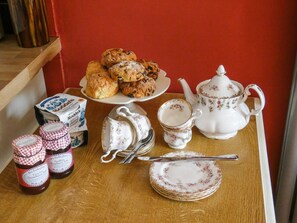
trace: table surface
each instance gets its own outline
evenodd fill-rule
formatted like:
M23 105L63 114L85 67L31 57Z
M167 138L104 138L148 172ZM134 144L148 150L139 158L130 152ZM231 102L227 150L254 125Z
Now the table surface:
M233 138L226 140L213 140L205 137L193 126L193 137L184 150L189 151L196 151L208 155L237 153L241 160L233 162L218 162L222 172L222 183L217 192L205 199L193 202L180 202L171 200L161 196L152 189L149 182L149 163L135 160L129 165L118 164L122 158L118 157L111 163L105 164L99 163L99 158L102 154L101 139L102 122L115 105L103 104L88 100L86 115L89 132L89 140L88 145L74 149L75 168L71 175L63 179L52 179L49 188L39 195L25 195L19 189L13 161L0 175L0 222L132 222L229 222L236 223L265 222L265 201L262 190L260 161L259 156L256 118L252 116L248 125ZM183 98L182 94L166 94L149 101L138 103L147 113L156 134L155 145L149 155L160 155L174 151L163 141L162 129L157 120L157 110L162 103L173 98ZM67 93L83 97L79 89L69 89ZM246 101L249 107L253 107L254 98L250 98Z

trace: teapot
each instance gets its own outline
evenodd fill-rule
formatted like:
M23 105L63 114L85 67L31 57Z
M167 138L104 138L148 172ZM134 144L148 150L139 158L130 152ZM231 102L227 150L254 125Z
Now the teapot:
M243 129L248 124L251 115L258 115L263 109L265 105L265 99L264 94L260 87L254 84L250 84L245 88L238 82L231 80L225 75L226 73L224 66L220 65L217 70L215 76L211 79L203 81L196 86L197 95L193 94L187 82L182 78L178 79L183 89L186 100L192 105L193 109L199 109L203 112L200 118L195 120L195 125L203 135L209 138L216 139L228 139L235 136L239 130ZM255 109L250 110L245 102L250 94L251 88L258 94L260 101L260 106Z

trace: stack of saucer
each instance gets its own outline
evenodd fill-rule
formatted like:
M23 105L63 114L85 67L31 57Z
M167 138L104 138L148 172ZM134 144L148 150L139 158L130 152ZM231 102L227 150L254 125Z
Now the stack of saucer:
M220 169L214 161L185 161L167 162L156 162L151 165L150 170L150 183L154 190L163 196L173 200L182 201L193 201L202 199L207 197L211 195L217 191L220 186L222 178L221 171ZM174 157L201 156L201 154L195 152L183 151L178 151L180 152L175 152L164 155L166 157Z

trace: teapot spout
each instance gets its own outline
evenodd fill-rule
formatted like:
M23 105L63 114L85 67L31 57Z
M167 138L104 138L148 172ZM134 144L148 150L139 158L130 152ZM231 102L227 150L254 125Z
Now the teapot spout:
M182 86L186 100L187 101L194 107L197 102L197 95L193 94L188 84L183 78L179 78L178 80Z

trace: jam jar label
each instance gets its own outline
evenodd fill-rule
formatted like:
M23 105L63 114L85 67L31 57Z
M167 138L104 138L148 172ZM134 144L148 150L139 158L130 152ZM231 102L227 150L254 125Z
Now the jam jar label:
M48 180L49 176L49 172L47 163L44 163L40 165L32 168L30 169L26 169L16 168L19 182L22 186L29 187L36 187L40 186L46 182Z
M73 164L72 150L71 149L64 153L51 155L47 155L47 164L48 162L50 172L57 173L61 173L69 169Z

